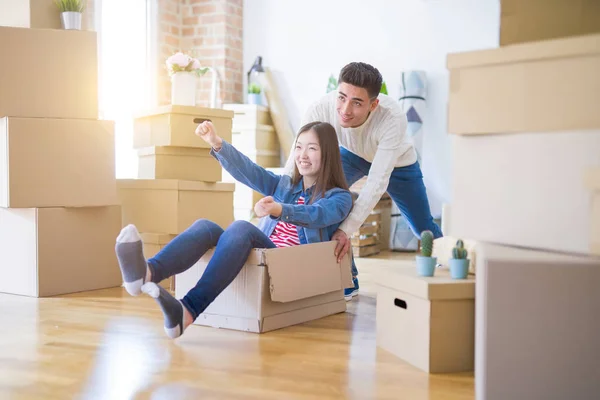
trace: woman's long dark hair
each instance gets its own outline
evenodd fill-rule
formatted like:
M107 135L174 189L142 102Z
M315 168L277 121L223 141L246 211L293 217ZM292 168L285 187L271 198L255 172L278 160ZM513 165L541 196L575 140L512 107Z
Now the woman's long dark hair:
M312 203L325 195L325 192L333 188L341 188L349 191L343 170L339 146L335 129L331 124L322 122L312 122L301 127L296 137L295 144L302 133L312 130L316 133L321 151L321 166L310 203ZM294 185L298 183L302 177L294 160L294 171L292 177Z

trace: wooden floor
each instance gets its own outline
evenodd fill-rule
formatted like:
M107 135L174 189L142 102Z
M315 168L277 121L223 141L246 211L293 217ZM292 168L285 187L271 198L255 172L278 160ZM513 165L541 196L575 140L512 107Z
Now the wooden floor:
M0 294L0 399L262 399L368 399L453 400L474 398L474 374L427 375L376 346L375 298L370 278L379 265L408 257L400 253L383 253L377 256L357 260L361 281L361 294L350 303L346 313L260 335L191 325L182 337L174 341L166 338L162 326L162 315L152 299L145 297L130 297L121 287L44 299L38 299Z

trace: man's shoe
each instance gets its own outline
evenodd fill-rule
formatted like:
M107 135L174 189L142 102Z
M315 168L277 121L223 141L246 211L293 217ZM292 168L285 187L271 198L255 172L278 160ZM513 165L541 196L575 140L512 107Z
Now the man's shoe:
M350 301L353 297L358 295L359 288L359 284L358 280L355 276L353 279L354 284L354 288L346 288L344 291L344 297L346 301Z

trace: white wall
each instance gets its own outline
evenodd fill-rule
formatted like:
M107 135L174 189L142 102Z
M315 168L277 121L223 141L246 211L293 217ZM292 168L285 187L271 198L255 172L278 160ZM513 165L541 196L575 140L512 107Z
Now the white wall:
M427 110L424 116L423 170L434 216L441 215L441 203L450 200L450 138L447 134L446 106L448 95L448 74L445 66L447 53L497 47L499 39L499 0L305 0L301 1L281 0L244 0L244 68L247 73L257 55L263 56L263 65L270 67L276 78L294 130L299 127L300 118L310 103L324 94L330 73L336 75L345 64L352 61L364 61L377 67L382 74L392 97L398 98L402 70L414 69L425 70L428 76L428 88Z

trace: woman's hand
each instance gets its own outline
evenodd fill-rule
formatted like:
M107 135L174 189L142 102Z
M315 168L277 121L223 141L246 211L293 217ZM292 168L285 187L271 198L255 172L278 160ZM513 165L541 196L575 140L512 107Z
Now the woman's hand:
M209 121L205 121L198 125L195 131L195 134L204 140L216 150L220 149L222 145L222 139L217 134L214 125Z
M257 216L257 217L261 218L267 215L270 215L275 217L279 217L282 212L282 204L275 202L272 196L267 196L258 201L254 207L254 210Z

